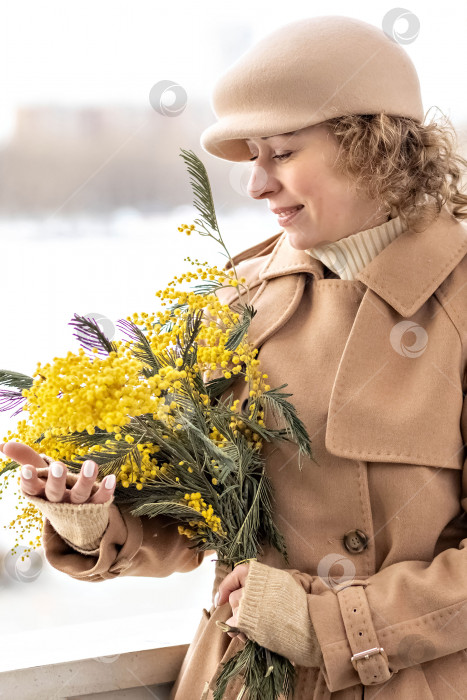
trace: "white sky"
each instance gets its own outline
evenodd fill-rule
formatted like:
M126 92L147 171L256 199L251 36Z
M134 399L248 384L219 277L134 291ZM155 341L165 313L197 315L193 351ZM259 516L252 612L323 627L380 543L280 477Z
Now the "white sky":
M379 26L384 15L396 5L378 0L355 2L329 0L325 7L302 0L273 3L268 0L238 0L233 4L210 0L180 0L171 4L145 0L0 0L0 137L5 136L11 126L13 110L20 105L52 103L81 105L126 104L148 106L148 95L153 84L166 78L182 84L188 94L209 98L211 88L216 79L240 54L261 37L285 23L304 17L326 14L354 16ZM420 77L424 109L437 104L456 124L467 120L467 96L465 92L465 68L467 64L467 4L454 0L440 2L417 0L404 7L420 19L420 33L414 41L404 47L414 62ZM406 20L400 20L398 28L404 30Z

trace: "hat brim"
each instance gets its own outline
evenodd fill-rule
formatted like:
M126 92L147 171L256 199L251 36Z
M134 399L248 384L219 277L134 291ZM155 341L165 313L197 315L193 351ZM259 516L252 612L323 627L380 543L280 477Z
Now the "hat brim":
M259 113L248 113L248 115L236 115L223 118L203 131L200 138L200 144L205 151L219 158L235 162L251 160L251 152L244 139L276 135L294 131L323 122L325 118L321 113L313 119L309 114L300 116L295 115L293 121L284 114L282 120L276 113L269 115L263 111Z

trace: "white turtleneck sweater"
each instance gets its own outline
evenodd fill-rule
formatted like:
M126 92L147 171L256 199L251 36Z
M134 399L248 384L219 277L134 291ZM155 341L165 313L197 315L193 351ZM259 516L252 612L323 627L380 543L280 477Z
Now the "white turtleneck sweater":
M305 251L311 256L319 260L339 277L346 280L353 280L359 272L405 229L399 216L389 220L378 226L355 233L330 243L310 248Z

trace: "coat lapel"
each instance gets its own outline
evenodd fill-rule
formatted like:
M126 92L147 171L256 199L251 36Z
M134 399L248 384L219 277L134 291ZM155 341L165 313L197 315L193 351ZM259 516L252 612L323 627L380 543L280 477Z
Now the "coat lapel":
M443 207L439 215L424 231L416 232L409 229L401 234L378 254L356 277L384 300L403 317L410 317L422 306L452 271L467 252L467 228L457 220Z
M323 266L321 262L313 258L303 251L292 248L288 243L286 233L282 232L232 258L235 265L245 260L254 264L254 257L268 255L265 265L259 261L255 268L249 271L250 302L257 312L250 324L248 332L248 339L251 344L258 348L291 318L301 300L307 279L307 273L319 279L323 278ZM239 299L235 288L230 287L220 290L217 294L223 303L234 304ZM246 295L241 293L242 304L247 302ZM231 267L229 262L226 269Z

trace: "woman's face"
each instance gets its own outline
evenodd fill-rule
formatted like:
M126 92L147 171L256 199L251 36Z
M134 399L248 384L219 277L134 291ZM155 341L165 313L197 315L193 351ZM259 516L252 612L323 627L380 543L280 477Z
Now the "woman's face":
M345 176L335 171L333 167L338 151L337 139L325 124L319 124L286 134L246 139L253 159L247 190L252 199L267 199L270 210L302 206L293 217L277 217L278 225L287 232L289 242L292 247L302 250L320 245L378 225L388 220L388 215L377 202L357 193L352 181Z

